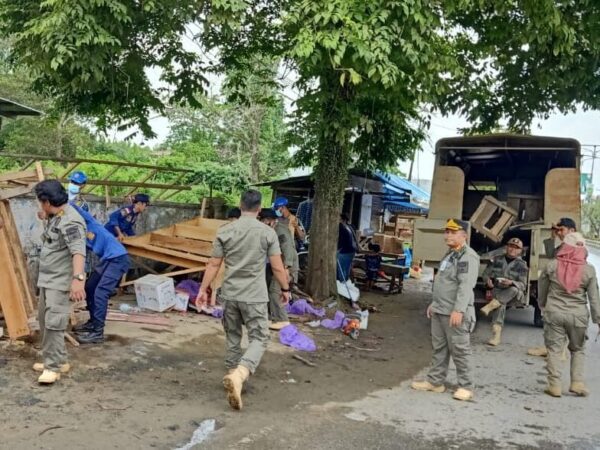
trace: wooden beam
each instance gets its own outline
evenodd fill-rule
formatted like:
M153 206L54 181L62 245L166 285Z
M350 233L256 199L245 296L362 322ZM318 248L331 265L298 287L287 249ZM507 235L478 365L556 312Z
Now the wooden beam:
M82 163L80 162L73 162L75 163L71 163L65 172L58 177L61 179L66 178L69 173L70 173Z
M34 170L23 170L25 171L12 172L4 173L0 174L0 182L7 182L20 179L36 177L38 173Z
M36 176L37 174L38 181L42 181L45 180L45 176L43 168L41 162L37 161L35 164Z
M173 182L173 184L177 184L180 183L181 179L187 174L183 173L182 172ZM169 190L164 190L155 197L155 200L158 200L162 198L162 196ZM174 195L174 193L170 195L170 196ZM181 191L177 191L175 193L179 192Z
M133 182L123 181L101 180L88 180L86 184L92 186L103 186L126 187L131 187L151 189L170 189L187 190L191 190L191 186L173 185L167 184L147 183ZM58 181L65 183L69 181L66 179L62 179Z
M20 170L25 170L29 168L30 166L34 164L36 160L34 159L30 159L23 167L22 166Z
M81 158L57 157L51 157L42 155L18 154L2 153L0 156L18 159L32 159L36 161L47 161L70 162L75 162L95 164L106 165L113 165L139 168L156 169L161 172L190 173L194 173L194 170L190 169L182 169L163 166L159 166L148 164L141 164L119 161L114 161L97 159Z
M158 171L157 169L150 171L150 173L146 175L143 179L139 181L139 183L143 183L145 182L154 176ZM133 194L133 193L139 188L135 187L134 188L127 192L124 196L126 197Z
M160 274L160 275L168 277L172 277L193 273L201 272L205 270L205 266L200 266L196 267L193 267L193 268L176 271ZM125 287L131 285L132 285L138 280L133 280L129 281L123 281L120 285L119 287Z
M121 168L121 166L116 166L108 172L104 177L105 180L109 179L111 176ZM89 194L97 188L99 186L95 185L97 186L90 186L86 187L86 190L84 190L83 194Z

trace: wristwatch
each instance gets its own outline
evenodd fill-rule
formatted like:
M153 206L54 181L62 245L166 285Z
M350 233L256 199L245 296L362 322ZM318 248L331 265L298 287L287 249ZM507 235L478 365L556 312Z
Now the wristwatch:
M291 292L291 289L288 287L287 289L283 289L282 287L281 291L283 292L287 292L285 293L290 292Z
M85 273L81 273L73 275L73 279L76 280L81 281L85 281Z

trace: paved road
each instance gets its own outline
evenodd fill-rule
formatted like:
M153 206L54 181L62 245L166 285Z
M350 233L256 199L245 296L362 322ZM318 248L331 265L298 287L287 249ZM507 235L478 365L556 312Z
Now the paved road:
M586 380L592 394L586 398L578 398L567 394L557 400L542 393L545 383L544 359L526 356L526 348L543 344L542 330L531 327L532 310L510 310L508 314L502 345L494 349L485 345L490 333L489 323L485 320L480 321L473 338L477 393L474 403L461 403L453 400L450 393L438 394L410 391L408 381L393 389L376 392L364 399L343 405L350 409L345 415L351 420L391 427L402 436L420 439L406 442L395 448L412 448L411 442L425 444L428 440L433 447L459 448L533 447L544 448L600 448L600 342L594 342L598 330L595 325L590 327L586 351L587 355ZM590 259L600 274L600 252L596 249ZM568 387L568 370L566 366L562 381L566 392ZM451 381L455 380L455 371L450 376Z

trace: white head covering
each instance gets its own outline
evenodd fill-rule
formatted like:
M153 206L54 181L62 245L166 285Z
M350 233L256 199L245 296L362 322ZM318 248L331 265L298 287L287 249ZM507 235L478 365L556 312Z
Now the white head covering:
M573 232L571 233L570 233L564 238L563 243L567 245L577 247L577 246L581 246L586 247L586 243L585 239L581 233L579 232Z

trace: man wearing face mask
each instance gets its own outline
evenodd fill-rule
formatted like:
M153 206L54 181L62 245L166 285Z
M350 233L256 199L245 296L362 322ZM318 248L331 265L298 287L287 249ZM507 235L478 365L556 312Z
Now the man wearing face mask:
M110 214L109 220L104 227L109 231L121 242L127 237L135 235L135 224L140 214L144 212L150 202L150 196L145 194L140 193L135 195L132 205L123 207Z
M273 205L273 209L274 209L278 219L278 222L285 224L289 229L295 239L302 241L305 239L305 233L303 228L295 215L292 214L288 207L289 202L287 198L283 197L278 197L275 201Z
M69 182L67 190L68 194L69 203L73 204L87 212L89 209L89 205L82 196L82 192L86 185L88 179L85 173L81 171L77 171L72 173L69 177Z

